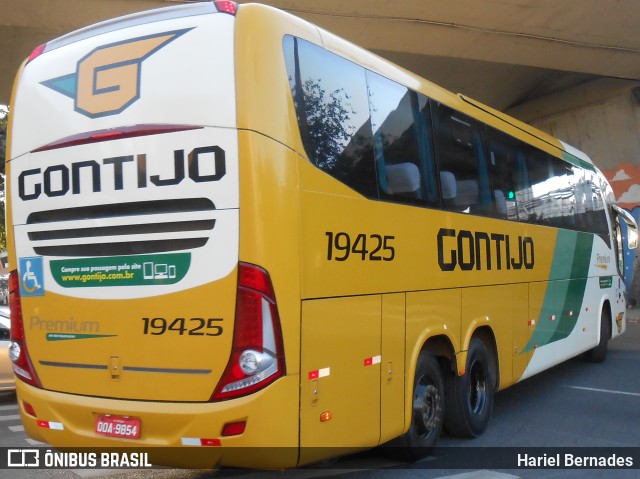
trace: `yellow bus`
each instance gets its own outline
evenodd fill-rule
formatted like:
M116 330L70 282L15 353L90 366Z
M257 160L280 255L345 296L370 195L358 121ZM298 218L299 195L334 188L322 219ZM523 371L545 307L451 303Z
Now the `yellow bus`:
M21 415L28 436L56 447L163 447L155 462L187 466L293 467L351 451L389 443L410 459L427 455L443 428L457 436L479 436L488 425L495 392L583 352L594 361L604 360L608 340L625 332L625 306L621 222L628 223L631 246L638 229L630 215L615 205L610 185L584 153L465 96L453 94L305 21L267 6L218 1L169 7L104 22L58 38L36 49L19 71L13 90L7 164L7 208L13 360Z

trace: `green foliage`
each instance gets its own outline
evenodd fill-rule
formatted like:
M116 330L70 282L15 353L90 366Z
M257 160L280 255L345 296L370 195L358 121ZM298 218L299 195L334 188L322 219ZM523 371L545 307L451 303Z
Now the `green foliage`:
M307 80L303 85L304 99L304 108L309 137L308 142L312 147L312 157L317 161L317 166L326 171L333 170L346 144L351 138L353 132L346 129L351 116L354 112L350 109L349 98L344 89L339 89L329 93L322 87L320 81Z

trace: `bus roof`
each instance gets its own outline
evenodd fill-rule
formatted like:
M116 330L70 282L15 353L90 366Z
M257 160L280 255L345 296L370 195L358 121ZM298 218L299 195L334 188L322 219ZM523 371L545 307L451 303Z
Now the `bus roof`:
M78 41L125 28L176 18L200 15L219 12L213 2L203 2L193 4L177 5L170 8L162 8L139 12L93 24L69 33L48 42L43 52L47 52Z

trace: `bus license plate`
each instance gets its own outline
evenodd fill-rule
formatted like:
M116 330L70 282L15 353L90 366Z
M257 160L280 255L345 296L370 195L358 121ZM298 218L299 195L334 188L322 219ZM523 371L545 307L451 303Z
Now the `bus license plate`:
M97 417L95 432L98 434L114 437L133 439L137 439L140 437L141 423L140 419L131 417L108 415L101 415Z

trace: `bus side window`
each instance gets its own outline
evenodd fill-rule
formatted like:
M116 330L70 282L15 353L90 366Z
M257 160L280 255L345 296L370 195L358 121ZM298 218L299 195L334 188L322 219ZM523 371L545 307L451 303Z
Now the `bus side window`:
M624 277L625 268L624 261L623 231L622 226L622 222L618 214L613 211L611 212L614 224L614 249L616 257L616 261L619 273Z
M595 233L602 237L605 242L609 243L609 225L606 217L605 208L606 202L603 196L604 193L601 187L601 183L595 173L585 172L589 187L585 197L586 202L585 207L587 217L586 222L588 226L588 231ZM611 198L609 202L615 201Z
M568 229L579 229L576 219L576 208L575 187L576 179L574 175L572 166L564 161L536 148L530 147L527 164L529 177L531 181L531 186L535 200L533 207L533 216L531 220L539 224Z
M310 161L320 169L367 197L378 198L378 192L373 154L365 69L343 58L307 41L286 35L284 42L285 59L302 141Z
M590 193L590 185L583 170L574 167L573 170L574 183L573 188L574 188L575 210L575 221L576 229L583 231L590 231L591 227L588 222L587 207L587 199Z
M551 223L556 227L572 229L579 229L576 219L576 208L575 185L573 166L558 158L552 156L551 161L553 168L554 185L552 191L553 218Z
M554 185L553 180L553 170L550 162L551 158L546 152L530 146L527 151L527 170L531 188L533 201L530 204L528 221L543 225L556 226L552 224L552 214L553 200L552 193Z
M484 128L480 123L442 104L433 102L434 106L433 110L436 152L439 171L452 173L456 183L456 196L444 201L444 208L449 210L467 213L472 213L491 216L495 216L495 195L491 188L491 183L484 139Z
M518 155L522 153L525 146L518 140L492 128L487 128L487 135L492 188L496 204L496 217L514 220L518 220L518 208L517 201L518 197L522 198L522 191L525 187L525 181L519 173L518 162Z
M374 145L374 155L378 178L378 185L381 199L396 202L433 205L438 205L438 196L432 145L430 138L431 132L427 98L375 73L367 71L367 82L370 106L371 122Z

